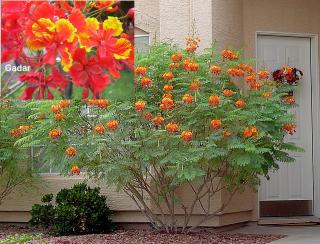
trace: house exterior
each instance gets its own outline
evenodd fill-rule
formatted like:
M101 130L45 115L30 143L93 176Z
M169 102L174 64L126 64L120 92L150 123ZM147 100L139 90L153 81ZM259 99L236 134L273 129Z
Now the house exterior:
M304 148L304 153L293 155L298 159L295 163L288 165L283 164L278 172L272 173L270 181L261 180L261 185L257 191L248 190L235 196L223 213L205 224L209 226L221 226L250 221L256 221L265 216L313 215L320 218L320 81L320 40L320 0L271 0L267 1L253 0L135 0L135 7L136 14L135 21L136 48L142 50L147 49L147 44L160 40L170 40L180 45L184 45L185 37L194 30L201 40L200 48L204 48L216 40L219 49L228 48L243 49L245 57L255 57L257 61L257 68L261 67L268 68L272 71L277 69L286 64L300 68L304 73L300 89L295 98L301 106L291 112L296 113L297 123L297 133L291 139ZM50 192L55 193L64 187L70 187L74 184L83 180L82 175L66 178L53 174L45 174L43 178L43 182L33 189L27 192L15 191L0 207L0 222L27 222L30 216L29 211L32 205L40 201L41 195ZM114 188L102 186L102 192L107 196L111 208L116 212L114 218L115 222L138 223L148 222L132 200L123 193L117 193ZM214 203L218 206L224 203L228 196L228 192L223 191L215 198ZM194 219L201 214L200 208L195 211ZM188 189L181 193L188 199Z

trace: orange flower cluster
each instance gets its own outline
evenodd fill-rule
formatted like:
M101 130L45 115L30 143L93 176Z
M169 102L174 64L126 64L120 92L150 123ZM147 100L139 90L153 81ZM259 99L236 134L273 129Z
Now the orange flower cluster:
M211 123L211 128L217 130L221 128L222 127L222 123L220 119L212 119L210 125Z
M79 167L75 165L76 166L72 166L70 170L71 174L79 175L80 173L80 168Z
M75 147L71 146L67 148L65 152L68 157L75 157L77 153L77 151Z
M237 67L237 68L242 70L248 74L252 74L254 70L253 70L252 66L251 66L247 64L239 64Z
M171 92L173 90L173 86L171 85L165 85L163 89L165 92Z
M66 108L70 106L71 104L72 103L68 100L60 100L59 104L61 107L62 108Z
M228 130L223 130L222 134L224 138L227 138L231 136L231 132Z
M253 127L248 127L244 130L243 135L243 136L245 139L251 137L257 138L258 134L258 129L256 127L252 126Z
M49 137L52 139L57 139L62 135L62 131L59 129L54 129L49 132Z
M221 71L221 67L214 65L213 66L212 65L210 69L211 73L212 73L216 75L220 74Z
M256 75L254 74L249 74L249 75L245 77L246 82L249 84L249 83L256 82Z
M196 51L198 49L200 40L201 39L193 37L190 37L186 38L186 51L190 53L192 53Z
M257 83L256 74L252 73L245 77L245 81L246 81L250 88L251 89L255 90L259 90L261 87L261 85L258 81ZM266 77L266 73L262 73L265 75ZM263 71L266 72L268 71Z
M60 105L58 104L54 104L56 105L52 105L51 108L51 112L56 114L57 113L61 113L61 109L62 109Z
M195 80L191 82L189 86L190 90L196 91L197 90L201 87L201 82L200 84L199 80Z
M183 69L186 71L194 72L198 71L199 67L199 64L196 63L189 59L188 59L184 61L183 64Z
M164 122L164 118L160 116L155 117L153 120L152 120L155 125L160 125Z
M148 77L142 77L140 83L141 81L141 85L143 88L147 88L151 87L152 83L152 80Z
M99 124L95 126L93 130L97 133L101 135L103 135L105 132L105 126L104 128L103 124Z
M107 107L110 103L109 100L105 99L89 99L87 103L90 106L97 106L102 109Z
M64 114L60 113L56 113L55 116L55 120L59 122L59 121L63 121L65 118Z
M24 134L33 127L30 125L23 125L21 126L20 126L17 128L11 130L10 133L11 137L15 138L19 138L20 137Z
M175 107L175 105L174 101L170 98L165 97L165 99L164 97L161 101L160 108L162 110L169 110Z
M264 94L263 92L261 96L267 98L271 98L272 96L272 94L268 92L264 92Z
M137 112L141 112L145 109L146 103L145 101L141 100L140 100L136 102L135 105L135 109Z
M170 71L171 70L178 69L180 65L179 62L182 61L183 55L180 53L176 53L172 55L171 58L172 62L169 66Z
M167 94L163 94L163 98L168 98L173 99L173 95L170 93L165 93Z
M174 77L173 73L171 72L167 72L162 75L164 76L162 76L165 81L169 81L173 79Z
M232 51L227 49L226 49L221 52L221 56L222 56L224 60L234 60L238 59L238 55Z
M182 61L182 59L183 57L181 53L176 53L172 55L171 58L171 59L173 63L177 63L181 61Z
M262 70L258 72L258 77L260 80L264 79L268 79L270 75L270 72L267 70Z
M51 112L54 113L55 119L56 121L60 121L64 120L65 117L63 113L62 114L62 109L69 107L71 103L69 100L62 100L57 104L55 104L51 106Z
M190 131L184 131L181 133L181 137L184 141L188 142L192 140L193 133Z
M210 96L208 100L209 105L214 106L219 106L220 101L220 97L216 95L212 95L214 96Z
M146 75L147 69L146 67L145 67L140 66L136 67L134 72L135 72L136 75L141 75L142 76Z
M295 103L295 99L294 96L290 95L285 96L283 97L283 101L287 104L294 104Z
M259 90L261 88L261 84L258 82L250 82L249 85L250 89L255 90Z
M153 117L152 113L148 112L150 113L145 113L144 115L144 119L149 120L151 120Z
M242 108L246 106L246 102L242 100L238 100L235 102L235 106L239 108Z
M293 135L296 131L296 125L291 123L286 123L288 124L284 124L282 128L284 128L282 129L288 132L288 134Z
M193 102L193 98L192 95L188 94L185 94L182 99L183 102L187 104L191 104Z
M236 93L234 91L227 89L226 88L223 92L223 95L226 97L230 97L234 95Z
M108 121L106 124L106 126L109 130L113 131L117 129L119 125L119 122L116 120L110 120L112 121Z
M174 133L178 131L179 129L178 125L174 123L170 123L168 124L167 124L165 128L166 128L166 130L170 133Z
M177 69L181 66L180 65L179 63L172 63L169 65L169 69L172 70Z
M237 68L229 68L227 71L227 72L230 76L234 77L238 76L239 77L244 76L245 72L241 69Z

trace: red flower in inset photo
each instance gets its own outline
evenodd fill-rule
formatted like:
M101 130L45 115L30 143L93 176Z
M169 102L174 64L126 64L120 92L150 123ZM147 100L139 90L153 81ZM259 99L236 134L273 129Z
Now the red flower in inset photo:
M82 93L82 97L100 98L104 96L104 91L110 82L120 79L125 70L129 71L132 75L126 79L133 79L134 45L133 41L134 37L133 28L134 21L133 14L133 1L128 1L124 4L120 1L92 1L88 3L84 1L30 1L24 0L22 1L3 1L1 7L2 15L1 30L2 34L1 45L1 52L2 62L6 62L4 74L2 78L1 95L8 97L20 97L20 99L72 99Z

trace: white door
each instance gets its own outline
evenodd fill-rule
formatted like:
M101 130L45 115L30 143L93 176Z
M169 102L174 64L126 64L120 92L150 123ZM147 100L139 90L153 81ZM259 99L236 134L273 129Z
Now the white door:
M305 153L295 153L291 154L297 159L294 163L280 163L280 169L276 172L270 173L270 180L263 179L259 191L259 201L303 200L313 200L313 176L312 153L312 124L311 75L311 42L310 38L270 36L258 36L257 59L257 64L258 68L267 68L272 72L280 68L284 65L288 65L300 69L304 74L303 78L299 81L299 88L295 95L295 99L300 106L290 111L296 115L297 127L296 133L292 136L288 135L286 140L294 142L301 147L305 149Z

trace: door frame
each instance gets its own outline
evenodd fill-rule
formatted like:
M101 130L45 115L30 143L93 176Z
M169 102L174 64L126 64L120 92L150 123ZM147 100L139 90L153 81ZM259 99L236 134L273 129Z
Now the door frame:
M312 109L312 126L313 132L312 145L313 182L313 215L320 218L320 83L319 74L320 70L319 65L319 38L317 34L305 33L276 32L270 31L256 31L255 35L256 59L258 52L258 36L266 36L289 37L297 37L310 38L311 42L311 89L312 99L311 103ZM260 218L259 197L258 193L257 202L257 208L258 218ZM257 67L257 61L256 63L256 69Z

